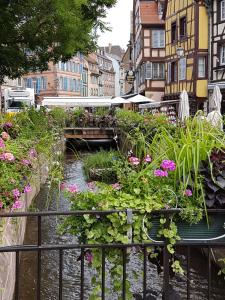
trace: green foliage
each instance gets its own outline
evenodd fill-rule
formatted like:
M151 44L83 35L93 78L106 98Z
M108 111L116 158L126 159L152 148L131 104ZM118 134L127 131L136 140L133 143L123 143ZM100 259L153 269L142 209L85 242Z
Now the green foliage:
M210 160L210 155L213 149L221 149L224 147L225 139L224 133L211 126L209 123L203 121L199 121L198 118L194 118L187 121L184 127L177 127L176 131L174 135L170 134L166 129L156 135L150 147L151 152L156 159L156 162L166 158L175 161L176 165L176 169L174 179L174 188L179 181L184 187L184 189L190 186L194 193L194 197L200 201L199 206L204 205L204 193L200 171L201 164L203 161Z
M0 28L1 26L0 38L1 42L0 47L0 85L3 81L5 76L12 78L16 78L30 71L47 70L49 61L56 62L60 60L66 61L78 52L86 53L96 48L96 28L103 30L107 28L102 20L105 16L106 12L106 8L112 7L116 2L116 0L35 0L24 1L26 0L14 1L0 1Z

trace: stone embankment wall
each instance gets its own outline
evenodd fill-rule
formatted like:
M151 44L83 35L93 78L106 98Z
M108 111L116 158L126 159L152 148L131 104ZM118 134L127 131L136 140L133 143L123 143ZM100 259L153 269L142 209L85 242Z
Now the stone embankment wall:
M16 254L12 252L13 253L0 253L0 300L11 300L13 299L15 284L16 258ZM26 220L25 216L20 218L4 218L0 219L0 247L3 247L23 244L26 228ZM32 192L22 195L20 199L23 203L23 207L18 211L27 211L32 203L33 199L36 197L40 190L41 186L46 180L48 176L48 172L49 158L43 157L42 155L39 159L30 183L32 188ZM62 143L57 143L57 147L53 147L59 150L57 151L63 150L64 144Z

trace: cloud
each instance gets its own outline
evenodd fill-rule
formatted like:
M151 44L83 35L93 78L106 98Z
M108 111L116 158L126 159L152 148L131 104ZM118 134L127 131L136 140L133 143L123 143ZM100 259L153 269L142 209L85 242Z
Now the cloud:
M132 9L133 0L118 0L116 6L108 11L107 17L105 20L111 28L113 30L110 32L100 33L100 36L98 42L99 46L106 46L110 43L114 45L119 45L124 48L126 48L126 44L127 45L130 38L130 13Z

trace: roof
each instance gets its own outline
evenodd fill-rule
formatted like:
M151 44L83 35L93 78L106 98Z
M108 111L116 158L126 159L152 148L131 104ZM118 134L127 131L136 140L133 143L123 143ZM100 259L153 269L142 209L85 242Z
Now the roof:
M99 48L109 54L113 54L119 57L119 58L123 58L122 57L125 51L118 45L110 45L105 47L101 47Z
M158 13L158 4L154 1L140 1L140 16L141 24L164 24L164 20L161 19Z

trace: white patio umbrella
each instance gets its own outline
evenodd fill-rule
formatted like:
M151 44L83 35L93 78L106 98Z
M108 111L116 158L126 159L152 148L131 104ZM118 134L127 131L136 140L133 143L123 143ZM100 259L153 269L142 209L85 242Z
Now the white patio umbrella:
M222 94L221 95L220 89L218 85L215 85L214 90L213 88L213 93L209 100L209 106L210 110L218 111L220 114L221 110Z
M180 95L180 100L178 112L178 116L182 123L187 117L188 119L190 115L189 108L189 104L188 95L186 91L187 90L183 90L181 94Z
M124 99L121 97L116 97L111 99L110 100L111 104L115 104L113 105L120 104L127 104L132 103L128 100Z
M144 103L149 102L153 102L155 101L151 99L146 97L139 94L133 97L129 98L129 101L132 103Z

